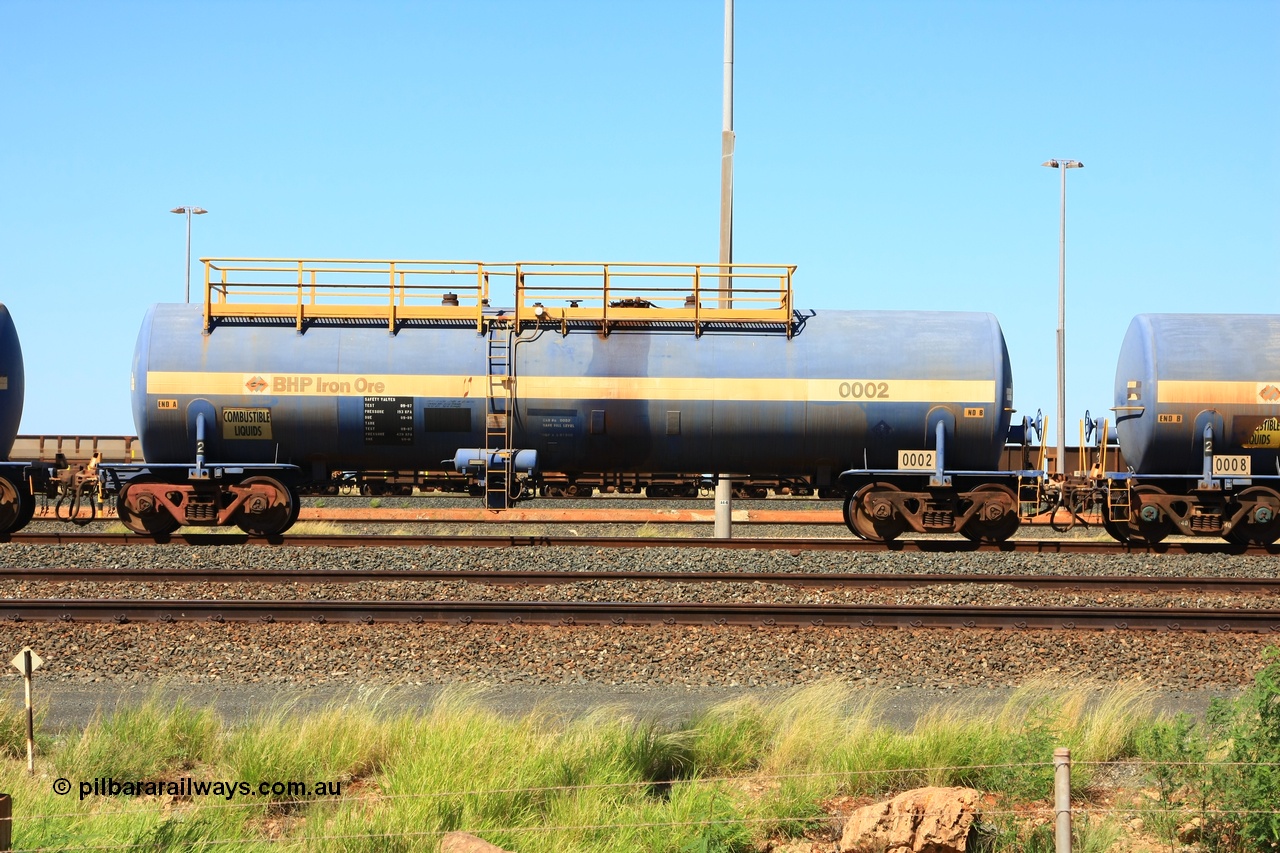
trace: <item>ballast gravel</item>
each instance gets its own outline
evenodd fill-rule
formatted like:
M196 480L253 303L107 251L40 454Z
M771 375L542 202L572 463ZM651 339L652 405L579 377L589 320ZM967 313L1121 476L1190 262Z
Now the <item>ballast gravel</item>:
M1252 634L809 628L449 625L177 624L0 623L3 648L33 647L46 660L42 677L66 684L262 684L313 686L477 683L499 685L606 685L718 687L788 687L833 677L860 686L915 688L1010 687L1032 680L1142 680L1161 690L1233 690L1249 684L1276 638ZM654 548L639 550L581 548L345 548L40 545L2 543L0 561L6 567L219 569L244 568L363 570L382 568L588 571L630 569L724 572L819 572L1278 577L1275 556L852 553ZM1034 592L996 585L866 589L812 588L739 581L710 584L584 581L529 587L439 581L253 584L5 581L0 587L2 598L56 597L398 599L834 602L853 603L1072 604L1273 608L1274 596Z

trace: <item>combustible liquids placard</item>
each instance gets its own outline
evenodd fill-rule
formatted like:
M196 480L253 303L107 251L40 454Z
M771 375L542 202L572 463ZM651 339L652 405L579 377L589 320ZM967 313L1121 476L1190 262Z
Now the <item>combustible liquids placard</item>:
M271 410L267 408L223 408L222 413L222 435L224 439L272 439L271 422Z
M364 441L366 445L412 445L414 441L414 397L364 397Z

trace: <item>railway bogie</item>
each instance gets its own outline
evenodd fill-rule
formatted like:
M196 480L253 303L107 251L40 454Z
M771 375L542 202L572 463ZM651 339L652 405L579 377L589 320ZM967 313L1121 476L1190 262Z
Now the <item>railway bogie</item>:
M117 514L122 524L135 533L156 537L168 536L182 526L211 527L235 525L251 535L272 536L285 532L297 519L300 508L300 497L297 489L274 470L266 475L249 470L229 471L218 469L208 472L217 476L208 476L195 472L178 472L160 466L133 472L115 488Z

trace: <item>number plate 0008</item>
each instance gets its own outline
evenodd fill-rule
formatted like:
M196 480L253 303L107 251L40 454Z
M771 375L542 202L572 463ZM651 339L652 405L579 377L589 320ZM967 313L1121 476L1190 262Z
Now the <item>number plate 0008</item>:
M1251 457L1244 455L1237 456L1213 456L1213 475L1222 476L1251 477Z

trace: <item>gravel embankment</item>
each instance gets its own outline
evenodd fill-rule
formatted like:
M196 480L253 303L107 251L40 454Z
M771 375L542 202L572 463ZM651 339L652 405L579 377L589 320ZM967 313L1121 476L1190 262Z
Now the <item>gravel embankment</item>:
M916 688L1006 687L1037 679L1143 680L1162 690L1233 690L1249 683L1275 638L1263 636L1154 633L723 627L365 626L293 624L128 624L3 623L4 648L32 645L47 661L42 677L56 683L138 685L162 681L192 684L346 685L449 684L783 687L834 677L862 686ZM617 550L588 548L532 549L344 548L41 546L0 543L0 563L9 566L201 568L265 566L280 568L560 569L567 572L635 568L712 571L870 572L1116 575L1278 576L1275 557L1064 555L984 553L937 554L752 551ZM1152 604L1173 607L1272 607L1271 597L1196 594L1038 593L996 586L873 590L796 588L770 584L728 583L709 585L580 582L529 588L438 582L246 585L242 584L5 583L0 595L10 598L44 596L399 599L408 598L852 602Z

